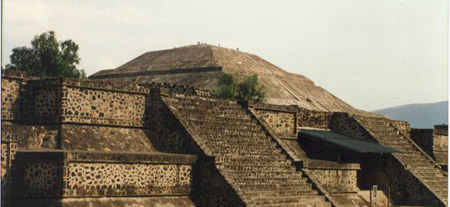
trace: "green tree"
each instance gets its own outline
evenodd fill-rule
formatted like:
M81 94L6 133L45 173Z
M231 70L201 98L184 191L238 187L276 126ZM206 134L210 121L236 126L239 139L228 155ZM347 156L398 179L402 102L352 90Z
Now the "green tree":
M237 82L233 75L224 73L219 80L220 87L215 91L214 91L212 95L217 98L230 99L247 100L251 100L259 102L264 100L266 92L264 86L259 83L257 75L253 75L245 78L242 82L238 83Z
M225 73L221 75L219 79L219 88L215 91L214 91L212 95L215 97L219 98L228 99L235 99L236 97L236 81L234 77L230 74Z
M60 42L56 38L54 31L49 31L35 36L31 43L31 48L23 46L14 48L10 57L11 64L6 65L6 70L14 70L26 72L28 75L40 77L59 77L82 78L86 75L85 71L77 69L76 65L78 65L80 60L78 53L79 46L70 39Z
M237 85L237 99L242 100L251 100L259 102L264 100L266 92L264 86L259 83L258 81L258 77L255 73L254 75L248 77L243 81Z

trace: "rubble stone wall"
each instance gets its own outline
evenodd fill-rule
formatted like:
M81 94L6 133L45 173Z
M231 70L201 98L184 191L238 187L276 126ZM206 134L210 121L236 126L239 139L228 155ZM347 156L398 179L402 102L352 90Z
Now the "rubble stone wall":
M18 167L13 177L16 196L25 197L80 197L103 196L146 196L169 195L189 195L192 181L192 165L195 161L195 156L166 154L157 153L153 154L147 153L140 154L118 153L92 153L72 151L54 151L50 152L40 151L22 151L17 156Z
M329 112L325 112L309 110L305 109L300 109L298 116L299 116L298 121L298 126L301 127L311 128L324 129L328 129L330 128L330 124L333 113Z
M1 115L2 120L12 120L20 113L19 110L19 96L22 85L22 79L18 78L2 78L1 85L1 111L2 117Z
M256 108L255 112L257 116L261 117L272 129L279 137L296 137L297 129L296 122L297 124L297 117L295 112L288 112L266 109Z
M103 89L87 88L68 86L64 89L62 105L62 116L61 121L66 122L109 125L132 126L142 127L144 124L144 116L146 97L145 93L115 91L111 91Z
M145 122L146 97L148 93L148 89L134 85L121 88L118 89L113 85L99 81L86 81L71 79L56 78L27 80L23 79L2 77L2 118L16 121L20 121L28 123L41 123L45 124L60 123L74 123L125 126L143 127Z
M410 134L411 139L417 144L428 154L432 157L433 157L433 129L412 129Z
M315 178L328 192L333 193L345 193L356 192L358 191L357 180L357 171L360 170L360 165L357 163L341 163L325 161L317 160L310 160L307 167L308 169Z
M391 194L394 204L411 205L436 206L440 206L443 204L438 203L438 199L429 191L425 191L422 189L426 188L411 172L407 170L396 160L391 156L387 160L385 169L386 177L391 188Z
M27 123L58 123L60 118L61 110L61 79L51 78L53 79L37 80L27 80L22 92L22 101L19 103L24 113L20 115L21 119L20 121L23 121Z
M433 137L433 154L436 161L442 165L448 165L448 125L437 125L434 130Z
M351 118L349 114L343 113L334 113L331 120L330 127L333 131L344 134L356 137L359 137L369 139L373 139L367 131L356 121L352 118Z
M357 187L357 170L353 170L331 169L313 169L315 170L309 169L312 174L328 192L333 193L340 193L357 192L358 188Z

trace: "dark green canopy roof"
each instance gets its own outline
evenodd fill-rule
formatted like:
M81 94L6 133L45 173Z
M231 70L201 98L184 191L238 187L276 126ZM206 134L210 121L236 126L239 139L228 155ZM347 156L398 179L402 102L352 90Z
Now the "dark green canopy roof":
M393 153L398 151L388 147L383 146L379 143L373 142L360 138L350 136L330 131L316 130L302 130L299 132L301 136L314 140L314 139L325 142L352 151L360 153Z

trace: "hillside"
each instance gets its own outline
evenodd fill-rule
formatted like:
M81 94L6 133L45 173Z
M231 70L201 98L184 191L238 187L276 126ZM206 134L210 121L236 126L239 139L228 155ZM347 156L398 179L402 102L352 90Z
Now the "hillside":
M407 121L411 123L411 127L416 128L433 128L434 125L441 124L448 124L448 101L441 101L443 102L420 104L412 104L404 105L382 109L376 110L372 112L378 113L389 117L393 119L402 120Z

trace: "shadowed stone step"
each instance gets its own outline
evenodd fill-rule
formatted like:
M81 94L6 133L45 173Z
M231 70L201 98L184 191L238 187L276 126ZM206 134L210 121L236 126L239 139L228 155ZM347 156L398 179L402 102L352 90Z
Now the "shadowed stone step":
M263 197L280 196L297 196L301 195L302 196L306 196L310 195L313 196L317 196L318 194L318 192L308 187L310 186L303 187L299 186L299 188L293 190L289 190L275 191L269 189L260 191L247 191L247 193L246 194L253 198L257 198L260 197L265 198Z
M318 196L311 195L307 196L275 196L271 197L267 196L268 197L262 197L252 198L252 199L255 203L256 204L271 204L290 203L297 203L299 204L307 202L310 203L315 203L321 205L325 204L325 198L322 196Z

